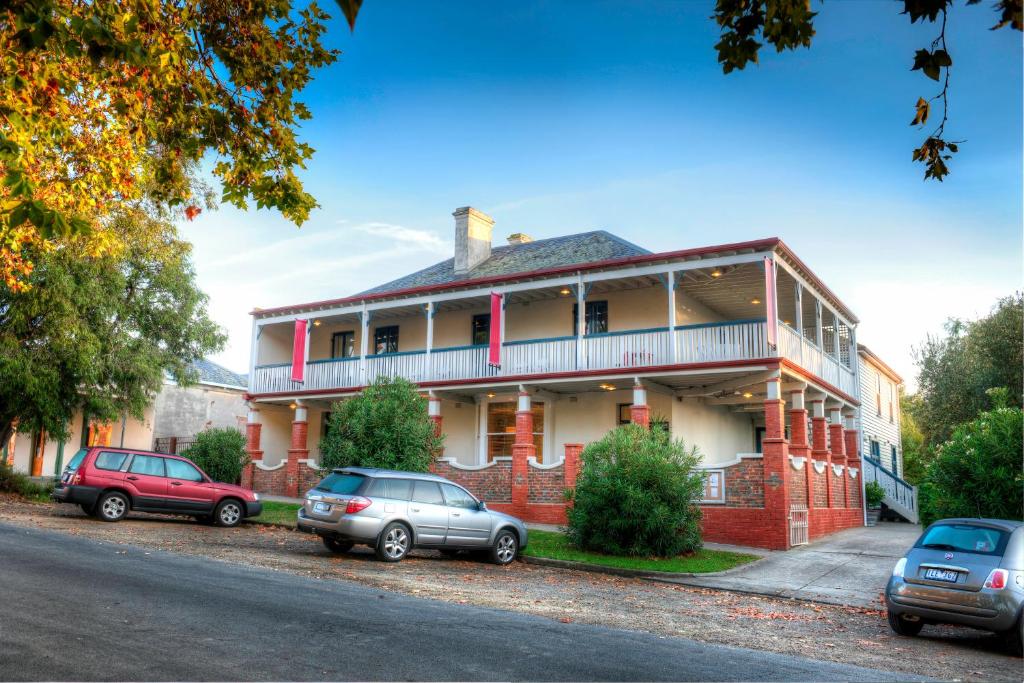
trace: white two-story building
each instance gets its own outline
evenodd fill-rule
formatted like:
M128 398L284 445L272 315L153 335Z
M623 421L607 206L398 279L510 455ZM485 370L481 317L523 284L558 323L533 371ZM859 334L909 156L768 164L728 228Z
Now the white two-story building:
M493 221L483 212L467 207L455 211L455 253L451 259L349 297L253 311L249 445L256 466L249 475L257 488L295 495L316 478L319 441L333 403L352 396L380 375L404 377L420 385L446 441L437 470L466 484L491 505L540 521L564 520L564 489L574 484L580 447L625 422L663 422L675 436L699 448L708 474L704 508L706 537L780 548L862 521L860 451L855 422L861 395L854 314L779 238L653 253L607 232L595 231L535 241L518 232L500 246L492 246ZM304 321L306 333L296 346L297 321ZM303 381L292 380L298 355Z

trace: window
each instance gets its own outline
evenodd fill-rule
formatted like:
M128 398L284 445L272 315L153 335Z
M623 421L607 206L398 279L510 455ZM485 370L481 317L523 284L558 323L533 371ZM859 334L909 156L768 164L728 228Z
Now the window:
M83 448L78 451L75 454L68 463L66 467L66 471L71 472L77 471L88 450Z
M97 469L112 471L116 471L121 468L128 456L126 453L106 452L101 452L96 457L94 465ZM77 463L74 468L77 469Z
M343 331L332 334L331 355L332 358L351 358L357 356L354 344L354 331Z
M398 353L399 327L397 326L376 327L374 340L375 346L375 354Z
M585 311L585 335L596 334L608 332L608 308L607 301L595 301L591 302L586 302ZM578 304L574 304L572 318L572 328L575 335L577 332Z
M165 476L164 458L153 456L139 455L135 455L129 468L130 473L161 477Z
M894 417L895 413L894 406L894 388L892 383L888 383L889 393L889 419L890 423L894 423Z
M870 440L870 453L872 457L879 461L880 461L880 446L879 442L875 440Z
M444 505L444 499L439 486L436 482L430 481L415 481L412 497L412 501L422 503Z
M165 463L168 477L188 481L199 482L203 481L203 476L194 466L187 462L181 460L166 458Z
M875 394L877 416L881 417L882 413L881 406L881 383L880 376L876 373L876 396Z
M950 524L938 524L930 528L915 547L977 554L996 555L1002 555L1010 535L998 529L967 524Z
M315 490L329 493L340 494L351 494L356 493L367 477L361 475L337 473L332 473L323 479L315 488Z
M474 345L482 345L489 344L490 330L490 314L479 314L472 317L471 342Z
M897 449L895 445L891 445L891 470L893 473L898 475L898 460Z
M487 461L491 462L497 457L506 457L512 455L512 446L515 442L516 420L516 402L499 402L487 404ZM537 463L543 463L544 407L543 402L533 402L531 410L533 417L533 437Z
M720 470L712 470L710 471L705 471L704 485L703 502L714 502L725 503L724 480L724 471Z
M473 510L478 509L478 503L469 493L459 487L449 484L441 484L447 505L453 507Z
M385 498L399 500L410 500L413 482L409 480L401 479L377 478L364 490L363 494L370 497Z

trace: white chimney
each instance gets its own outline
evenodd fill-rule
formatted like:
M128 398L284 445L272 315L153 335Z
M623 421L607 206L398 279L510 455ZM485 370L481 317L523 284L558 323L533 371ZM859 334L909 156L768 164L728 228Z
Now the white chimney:
M452 212L455 219L455 243L454 270L456 274L465 274L490 257L491 253L491 244L494 221L490 216L471 207L461 207Z

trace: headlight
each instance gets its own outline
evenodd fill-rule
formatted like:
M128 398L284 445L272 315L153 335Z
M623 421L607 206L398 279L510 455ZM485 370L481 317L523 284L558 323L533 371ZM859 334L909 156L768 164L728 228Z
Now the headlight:
M892 576L896 577L903 578L907 560L906 556L898 560L892 571Z
M254 500L258 502L259 500L260 502L260 496L259 494L254 492Z

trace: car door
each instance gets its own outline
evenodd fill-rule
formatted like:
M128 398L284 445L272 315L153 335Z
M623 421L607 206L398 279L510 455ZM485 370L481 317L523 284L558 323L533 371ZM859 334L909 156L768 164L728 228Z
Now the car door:
M188 461L174 458L164 458L167 477L169 503L178 509L189 512L209 512L213 510L216 491L212 483L206 481L201 472Z
M137 509L167 509L174 506L168 506L168 483L165 473L164 458L157 456L134 454L124 481L133 491L133 507Z
M488 512L480 510L478 501L465 490L452 484L445 483L441 485L449 515L448 528L445 545L458 547L471 546L483 546L487 544L490 538L492 520Z
M448 527L448 511L438 482L422 480L415 480L412 495L408 508L410 520L415 528L416 544L421 545L440 545L444 543Z

